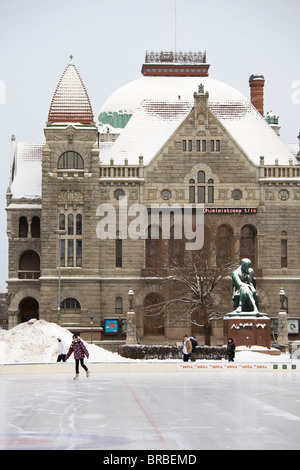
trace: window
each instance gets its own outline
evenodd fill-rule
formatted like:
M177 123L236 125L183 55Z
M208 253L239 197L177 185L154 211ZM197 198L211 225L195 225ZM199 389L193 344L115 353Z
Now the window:
M29 250L23 253L20 258L19 265L19 271L18 275L19 279L38 279L40 276L40 257L35 251Z
M84 163L83 159L79 153L73 151L69 151L64 153L59 157L58 164L58 169L84 169Z
M189 180L189 203L195 203L196 191L196 187L197 189L197 202L200 203L206 203L204 202L213 203L214 201L214 179L209 179L206 183L206 176L204 171L200 170L197 175L197 186L194 179Z
M188 151L192 151L192 140L188 140Z
M115 303L115 314L120 315L122 315L123 311L123 301L122 297L118 296L117 298L116 296Z
M32 219L31 224L31 234L32 238L40 238L40 218L36 216L35 215Z
M220 140L211 140L210 143L210 148L211 152L219 152L220 150Z
M217 238L216 249L217 247L216 257L217 265L220 266L231 261L233 253L233 231L230 226L225 225L221 225L217 231Z
M146 240L146 267L149 268L160 267L162 262L162 234L161 227L154 225L150 225L148 228L148 236Z
M122 267L122 239L119 238L119 232L117 232L117 236L115 242L115 263L116 267Z
M26 217L22 216L19 220L19 237L22 238L27 238L28 236L28 222Z
M286 231L282 231L281 234L281 268L287 268L287 233Z
M80 303L79 303L77 299L73 298L67 298L62 301L60 306L61 308L61 312L64 313L80 313L81 309Z
M67 233L60 238L60 265L63 267L82 267L82 214L78 213L69 212L68 214L59 214L59 230L65 230Z
M184 140L182 142L182 150L185 152L187 149L187 142L188 141Z
M247 258L251 259L252 267L256 267L256 255L257 231L255 227L249 225L245 225L241 230L240 247L240 259Z

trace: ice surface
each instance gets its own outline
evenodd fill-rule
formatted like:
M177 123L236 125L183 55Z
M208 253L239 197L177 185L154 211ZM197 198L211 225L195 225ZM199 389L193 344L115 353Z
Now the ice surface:
M0 449L80 449L121 450L142 449L146 450L257 449L300 449L300 404L299 396L300 374L296 372L204 372L135 373L93 373L91 366L91 374L88 379L81 373L79 381L73 381L71 374L42 374L1 376L0 401Z

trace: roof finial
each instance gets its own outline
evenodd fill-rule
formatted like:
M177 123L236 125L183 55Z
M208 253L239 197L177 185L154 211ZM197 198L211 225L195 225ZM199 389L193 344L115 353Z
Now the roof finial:
M70 60L69 64L73 64L73 55L71 55L69 56Z

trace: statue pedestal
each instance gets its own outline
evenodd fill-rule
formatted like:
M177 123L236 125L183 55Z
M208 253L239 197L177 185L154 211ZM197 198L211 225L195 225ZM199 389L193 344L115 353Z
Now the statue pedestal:
M224 336L227 340L230 337L234 339L236 346L252 346L256 345L268 348L270 348L270 317L266 314L256 314L249 312L240 312L242 313L231 312L224 316Z

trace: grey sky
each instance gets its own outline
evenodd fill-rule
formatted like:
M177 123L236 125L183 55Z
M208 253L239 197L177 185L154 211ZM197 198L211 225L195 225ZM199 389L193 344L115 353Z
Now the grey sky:
M87 88L95 115L112 92L121 86L141 76L141 68L146 51L175 50L175 0L106 0L54 0L50 2L35 0L0 0L0 182L0 292L5 291L7 272L7 253L5 195L9 180L10 146L11 134L15 135L17 141L44 142L43 130L54 91L71 53ZM248 78L253 73L262 73L265 77L265 112L272 110L280 119L282 141L296 142L300 127L300 93L299 30L300 0L226 0L177 0L177 51L207 51L207 61L210 65L210 76L233 86L249 97Z

